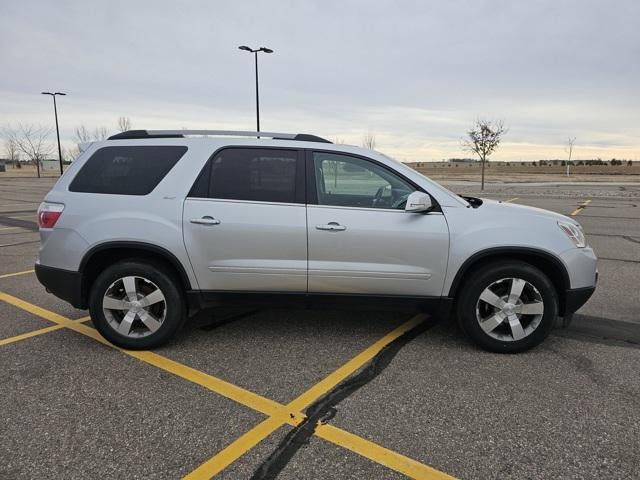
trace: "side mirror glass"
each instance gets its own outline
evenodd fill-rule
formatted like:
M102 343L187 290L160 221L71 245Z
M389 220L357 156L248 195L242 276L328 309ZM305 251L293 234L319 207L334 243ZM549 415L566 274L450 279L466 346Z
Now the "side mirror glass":
M431 198L428 194L419 191L415 191L408 196L406 201L405 212L412 212L416 213L429 211L433 206Z

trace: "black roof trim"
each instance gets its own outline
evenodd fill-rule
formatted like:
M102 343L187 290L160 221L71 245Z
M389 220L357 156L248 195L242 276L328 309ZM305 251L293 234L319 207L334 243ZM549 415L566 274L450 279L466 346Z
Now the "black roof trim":
M108 140L127 139L157 138L183 138L183 135L151 135L145 130L127 130L129 131L122 132L112 136L108 137Z
M322 143L328 143L330 144L334 142L332 142L328 140L321 137L309 134L297 134L294 138L294 140L301 141L317 142Z
M151 134L146 130L129 130L108 137L108 140L129 139L161 138L184 138L184 135L178 134ZM274 140L290 140L323 143L327 143L331 144L332 142L324 138L309 134L296 134L293 138L273 137Z
M309 134L296 134L293 138L275 137L271 138L274 140L285 140L304 141L322 143L327 143L331 144L332 142L324 138L317 136Z

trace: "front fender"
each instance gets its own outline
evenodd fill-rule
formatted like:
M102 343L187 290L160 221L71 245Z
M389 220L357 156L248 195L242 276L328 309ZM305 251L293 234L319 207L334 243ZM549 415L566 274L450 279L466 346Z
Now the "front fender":
M569 288L571 284L568 265L559 254L573 246L557 225L557 220L553 215L527 214L520 210L502 209L495 205L483 206L476 209L445 209L445 214L450 230L450 256L443 291L443 296L451 295L470 266L484 257L491 256L526 255L544 259L554 265L562 275L564 287Z

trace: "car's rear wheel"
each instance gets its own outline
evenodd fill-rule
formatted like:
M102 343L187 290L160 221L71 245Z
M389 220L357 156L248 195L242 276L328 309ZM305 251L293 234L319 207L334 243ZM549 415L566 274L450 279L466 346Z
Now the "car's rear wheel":
M484 349L495 352L510 353L525 351L541 343L552 330L558 311L558 303L557 294L552 283L543 272L529 264L514 261L487 265L481 268L474 270L461 287L461 293L457 301L457 312L459 323L467 335Z
M155 347L165 342L176 332L183 322L186 313L184 296L179 285L171 274L160 265L143 263L135 261L125 261L111 266L98 275L91 288L89 305L91 317L96 327L105 338L117 346L128 349L146 349Z

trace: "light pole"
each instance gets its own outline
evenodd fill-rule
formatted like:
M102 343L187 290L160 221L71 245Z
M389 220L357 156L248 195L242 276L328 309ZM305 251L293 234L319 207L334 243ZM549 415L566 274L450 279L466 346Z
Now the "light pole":
M261 47L257 49L253 49L247 46L239 46L238 49L254 53L255 59L255 76L256 98L256 112L257 132L260 132L259 103L259 97L258 74L258 52L273 53L273 50L265 47Z
M63 162L62 158L60 140L59 133L58 118L57 113L56 96L59 95L65 96L67 93L57 92L53 93L49 92L40 92L44 95L49 95L53 97L54 110L56 129L59 158L60 172L61 176L63 173Z

